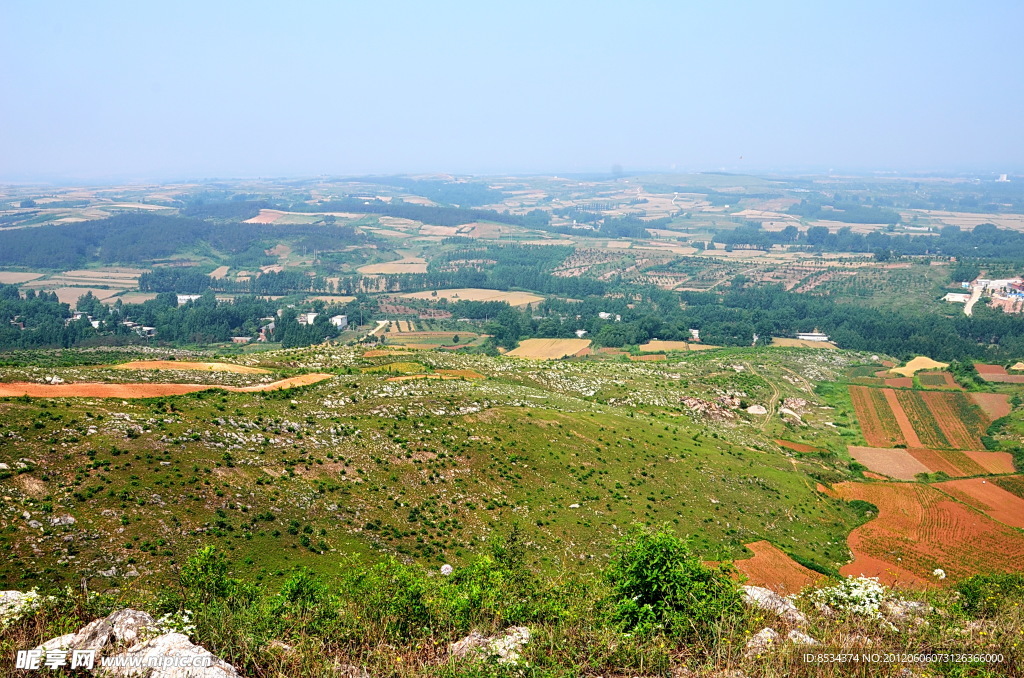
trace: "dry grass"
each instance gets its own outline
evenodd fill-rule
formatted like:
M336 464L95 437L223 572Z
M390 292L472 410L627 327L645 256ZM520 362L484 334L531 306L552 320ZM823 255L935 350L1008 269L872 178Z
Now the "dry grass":
M43 274L31 273L0 271L0 284L19 284L35 280L43 276Z
M407 255L401 259L396 261L384 263L366 265L357 269L359 273L366 275L381 274L422 273L427 273L427 264L424 258Z
M826 341L822 342L788 338L772 337L771 346L788 347L810 348L825 349L835 349L839 348L834 343Z
M658 352L677 351L698 351L722 348L719 346L703 344L698 342L674 341L653 340L639 346L640 352L650 352L654 353Z
M229 270L229 266L220 266L213 271L209 274L210 278L215 279L222 279L226 277Z

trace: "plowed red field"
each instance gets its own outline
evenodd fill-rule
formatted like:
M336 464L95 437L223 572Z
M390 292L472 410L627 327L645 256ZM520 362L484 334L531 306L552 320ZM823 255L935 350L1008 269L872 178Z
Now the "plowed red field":
M994 519L1011 526L1024 528L1024 499L1007 491L990 480L978 478L948 481L934 486L953 497L983 512Z
M933 472L943 471L952 477L982 475L990 472L963 452L950 450L911 449L909 453Z
M1017 571L1024 554L1024 534L960 503L928 485L896 483L847 483L832 486L837 495L846 500L861 499L876 504L880 515L850 533L848 543L855 556L854 561L841 569L842 574L877 576L886 584L934 585L938 583L931 573L941 567L953 581L984 571Z
M977 450L983 448L980 438L987 424L984 420L981 412L965 394L960 392L923 391L918 393L925 403L933 416L932 421L937 422L952 448L964 450Z
M970 393L969 397L982 411L989 420L993 421L1002 417L1006 416L1011 412L1012 408L1007 394L989 393Z
M1013 473L1016 469L1013 463L1013 458L1011 454L1006 452L972 451L967 451L963 453L984 468L986 473L1000 474L1003 473Z
M270 383L244 387L195 384L125 383L98 383L86 382L51 385L25 382L0 383L0 397L18 397L22 396L51 398L84 397L133 399L160 397L178 395L211 389L220 389L237 392L256 392L283 389L312 384L330 378L330 374L307 374Z
M895 479L904 480L914 480L917 473L928 473L931 469L913 456L906 449L898 448L882 448L849 446L848 451L853 458L873 471Z
M853 405L865 439L870 446L887 448L908 444L885 396L882 389L851 385L849 389Z
M809 569L799 564L782 551L765 540L745 545L755 554L753 558L735 561L736 568L747 577L747 584L768 588L785 595L798 592L803 588L812 585L825 578L822 574Z

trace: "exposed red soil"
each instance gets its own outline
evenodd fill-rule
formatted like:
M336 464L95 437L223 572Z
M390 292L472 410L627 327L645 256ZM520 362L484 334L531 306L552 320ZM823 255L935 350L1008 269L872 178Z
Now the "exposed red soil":
M789 441L781 439L776 439L774 442L783 447L801 453L806 453L827 452L824 449L801 443Z
M17 397L24 396L46 398L84 397L134 399L179 395L212 389L220 389L236 392L256 392L283 389L315 383L333 377L328 374L307 374L271 383L245 387L193 384L129 383L97 383L89 382L69 383L53 385L22 382L0 383L0 397Z
M848 543L856 558L840 570L844 575L878 576L886 585L903 584L924 586L937 584L931 573L941 567L953 581L984 571L1017 571L1024 554L1024 534L958 502L931 486L905 483L846 483L835 484L834 491L845 500L861 499L876 504L880 515L850 533Z
M884 448L906 443L886 399L878 389L850 385L849 390L854 408L865 439L870 446Z
M890 480L885 476L869 471L864 471L863 475L865 478L877 480Z
M919 394L952 447L963 450L976 450L984 447L979 436L982 431L972 431L968 427L961 412L962 406L968 406L972 403L964 394L946 391L921 391Z
M1012 407L1007 394L974 392L969 394L970 399L982 410L989 419L993 421L1010 414Z
M1024 528L1024 499L1011 493L989 480L978 478L971 478L940 483L934 486L955 498L983 512L992 518L1013 527Z
M849 446L848 449L852 457L858 462L866 466L871 470L889 477L901 480L914 480L916 474L929 472L928 468L905 449L895 448L884 448Z
M910 454L933 472L941 471L953 477L980 475L988 473L986 469L961 451L922 449L918 448L909 450Z
M913 379L908 377L900 377L898 378L891 378L885 379L885 385L889 387L900 388L913 388Z
M980 465L988 473L1000 474L1001 473L1013 473L1016 469L1013 462L1013 458L1011 454L1007 452L973 451L965 451L964 454Z
M900 403L896 392L890 389L883 389L883 393L901 431L908 447L923 447L913 425Z
M747 577L747 584L768 588L784 595L798 592L802 589L825 579L824 575L809 569L799 564L782 551L767 541L760 541L745 545L755 554L752 558L735 561L736 568Z
M979 375L984 376L982 377L991 375L996 376L1007 376L1007 371L1003 366L999 365L976 363L975 368Z

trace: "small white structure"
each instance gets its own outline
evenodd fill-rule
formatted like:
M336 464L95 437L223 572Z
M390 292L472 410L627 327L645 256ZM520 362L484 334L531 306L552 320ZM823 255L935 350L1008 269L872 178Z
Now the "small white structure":
M960 293L955 293L951 292L946 294L943 298L944 301L952 303L967 303L970 298L970 294Z
M307 312L305 313L301 313L297 315L297 323L305 325L312 325L315 321L319 314L315 312Z
M581 329L575 331L575 333L578 338L582 338L588 333L587 330Z
M335 315L330 318L329 321L333 326L339 329L345 329L348 325L348 320L347 315Z
M1008 175L1004 173L999 175L1001 176L997 179L997 183L1009 183Z
M689 333L692 339L699 342L700 338L699 333L700 333L699 329L688 329Z
M811 333L798 333L797 338L801 340L816 342L825 342L829 341L828 335L821 333L816 331Z
M188 302L197 300L201 298L201 295L195 294L177 294L177 303L179 306L188 303Z

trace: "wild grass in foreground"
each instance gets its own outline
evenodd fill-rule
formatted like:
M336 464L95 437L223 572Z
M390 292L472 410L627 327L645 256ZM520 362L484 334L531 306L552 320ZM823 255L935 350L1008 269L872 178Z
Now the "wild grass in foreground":
M329 581L305 569L295 569L277 591L229 576L230 563L211 547L200 549L179 571L176 586L153 592L125 590L98 595L66 590L6 612L0 637L0 674L13 674L15 651L34 647L120 608L131 607L151 612L163 629L178 629L249 677L375 676L498 677L509 676L953 676L958 677L1017 676L1024 666L1024 575L978 575L948 588L925 593L889 590L870 580L835 580L790 599L740 587L730 566L706 566L671 532L635 528L617 544L603 573L539 575L525 566L524 546L516 530L464 567L429 570L392 559L372 564L353 558L340 562L338 578ZM941 653L995 655L1001 662L969 661L923 662L886 660Z

